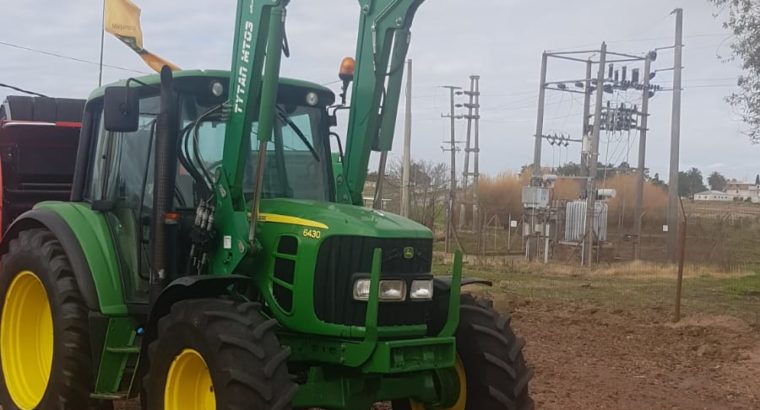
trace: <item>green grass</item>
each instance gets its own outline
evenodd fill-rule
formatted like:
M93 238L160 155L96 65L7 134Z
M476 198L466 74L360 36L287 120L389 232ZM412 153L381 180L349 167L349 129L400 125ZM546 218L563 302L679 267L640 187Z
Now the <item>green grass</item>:
M760 273L756 272L751 275L733 279L730 283L726 284L725 291L738 297L760 297Z
M657 268L657 274L648 274L645 270L633 276L620 276L586 272L577 267L577 273L573 273L573 266L563 270L570 273L552 273L550 269L542 273L540 265L517 264L513 266L496 267L492 266L464 266L464 276L488 279L494 282L493 292L500 292L509 298L522 299L540 299L594 305L612 309L621 308L659 312L669 318L674 308L676 288L675 269L672 277L664 276L662 268ZM742 319L753 325L760 326L760 273L753 272L745 276L737 275L730 276L688 275L684 278L682 294L682 310L684 314L732 315ZM434 267L434 272L448 272L451 268L445 264L437 263Z

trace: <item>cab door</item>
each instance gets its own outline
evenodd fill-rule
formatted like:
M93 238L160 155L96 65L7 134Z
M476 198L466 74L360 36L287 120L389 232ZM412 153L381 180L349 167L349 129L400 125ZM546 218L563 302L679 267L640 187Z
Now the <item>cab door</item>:
M155 133L160 103L159 96L141 98L140 103L139 127L137 131L128 133L106 131L101 120L93 128L97 136L92 147L90 169L86 192L86 197L92 204L94 209L102 210L109 226L119 259L126 303L131 304L147 302L148 298L150 219L153 202L153 150Z

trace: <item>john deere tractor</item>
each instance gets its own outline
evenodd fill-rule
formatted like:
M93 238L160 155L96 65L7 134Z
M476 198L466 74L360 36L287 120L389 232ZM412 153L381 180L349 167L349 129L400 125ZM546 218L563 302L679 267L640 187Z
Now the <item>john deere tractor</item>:
M450 277L431 273L433 236L424 226L395 215L360 207L371 151L388 151L391 146L410 25L422 0L361 0L357 58L344 60L342 102L328 89L309 82L280 78L281 56L289 54L284 28L287 0L240 0L237 9L232 71L172 71L166 66L160 74L130 79L95 90L86 102L70 202L42 202L16 219L3 236L0 278L0 404L4 410L111 408L113 401L139 397L143 408L173 410L218 409L368 409L377 401L391 402L394 409L523 409L533 407L527 391L530 374L522 354L523 342L511 331L509 319L496 313L489 302L460 292L462 286L481 281L461 279L461 256L457 253ZM334 131L336 113L346 109L349 117L345 151ZM351 85L350 104L343 103Z

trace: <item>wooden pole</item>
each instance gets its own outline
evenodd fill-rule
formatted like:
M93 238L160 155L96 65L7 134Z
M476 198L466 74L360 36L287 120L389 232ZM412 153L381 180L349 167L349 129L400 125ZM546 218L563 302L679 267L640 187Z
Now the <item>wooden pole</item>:
M680 314L681 306L682 287L683 279L683 274L685 258L686 238L687 219L682 200L679 196L680 207L682 215L681 228L679 231L679 255L677 279L676 297L675 306L675 322L680 321L681 313Z

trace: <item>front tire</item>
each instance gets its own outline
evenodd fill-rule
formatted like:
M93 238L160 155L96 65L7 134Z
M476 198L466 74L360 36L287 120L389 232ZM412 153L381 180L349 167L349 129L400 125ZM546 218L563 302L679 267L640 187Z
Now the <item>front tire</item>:
M224 409L289 410L297 387L290 379L287 368L288 349L281 346L274 332L277 322L273 319L266 320L259 311L260 305L253 303L237 304L229 300L213 299L179 301L174 304L170 313L159 321L157 338L149 347L149 367L145 382L148 408L152 410L199 410Z
M461 297L460 324L456 334L457 350L466 374L467 394L466 409L491 409L524 410L533 409L534 405L528 390L528 384L533 374L527 365L523 355L524 340L516 335L510 325L510 317L501 315L493 309L492 301L475 297L464 293Z
M31 229L23 232L9 242L9 250L1 259L0 280L0 371L2 378L0 385L0 407L6 410L47 409L79 410L90 407L89 393L93 384L88 326L88 311L67 257L60 243L52 233L44 229Z
M468 294L461 294L460 321L456 334L457 359L456 368L460 383L460 395L456 403L446 410L529 410L535 408L529 394L528 385L533 373L527 365L522 352L525 342L515 334L510 325L510 318L495 311L490 300L478 298ZM426 406L407 400L395 400L393 404L393 410L423 410Z

